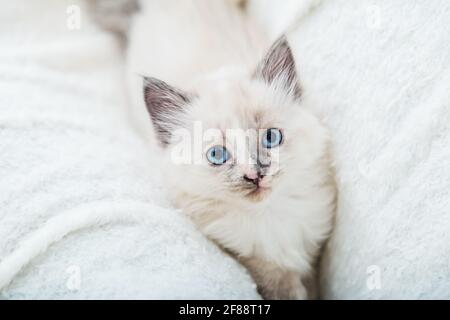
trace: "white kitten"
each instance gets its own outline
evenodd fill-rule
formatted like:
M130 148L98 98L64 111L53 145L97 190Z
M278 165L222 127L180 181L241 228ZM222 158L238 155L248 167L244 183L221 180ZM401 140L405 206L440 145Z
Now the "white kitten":
M165 174L174 203L190 217L202 232L236 257L249 271L254 278L263 297L270 299L305 299L308 295L304 282L313 277L315 263L321 247L331 231L336 194L332 173L328 132L316 117L309 112L297 77L294 60L286 38L282 37L269 50L261 62L257 61L261 39L235 8L225 1L208 0L158 1L143 1L131 29L129 55L130 87L139 122L148 118L141 111L147 109L150 114L165 164ZM180 162L175 158L181 147L189 156ZM147 75L144 81L137 74ZM187 135L189 139L179 140Z

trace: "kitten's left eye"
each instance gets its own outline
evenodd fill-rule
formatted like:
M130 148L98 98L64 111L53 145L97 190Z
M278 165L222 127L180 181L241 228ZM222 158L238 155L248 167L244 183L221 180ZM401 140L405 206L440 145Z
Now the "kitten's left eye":
M263 135L262 140L261 142L264 147L269 149L272 148L279 146L282 142L283 138L282 133L279 129L275 128L269 128Z
M219 145L211 147L206 153L206 156L209 162L213 164L214 165L221 165L225 163L229 158L230 156L228 152L225 147Z

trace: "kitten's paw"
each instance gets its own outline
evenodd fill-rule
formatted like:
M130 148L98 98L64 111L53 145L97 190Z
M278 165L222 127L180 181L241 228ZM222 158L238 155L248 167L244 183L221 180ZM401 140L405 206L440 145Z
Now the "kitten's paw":
M301 280L299 275L295 273L287 272L284 276L271 283L265 283L263 288L261 285L260 290L262 295L264 299L269 300L304 300L308 299L308 293L306 289Z
M290 288L286 291L287 297L284 299L295 300L307 300L308 298L308 293L306 289L300 281L300 284L301 285Z
M308 291L302 281L300 273L293 271L284 269L275 263L266 261L255 257L243 258L241 257L241 262L249 271L257 285L258 291L264 299L271 300L305 300L309 298L313 298L313 296L308 296Z

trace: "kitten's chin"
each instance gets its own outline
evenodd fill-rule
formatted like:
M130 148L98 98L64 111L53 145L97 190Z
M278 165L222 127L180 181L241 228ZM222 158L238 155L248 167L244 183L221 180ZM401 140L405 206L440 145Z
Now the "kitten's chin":
M246 194L245 198L253 202L258 202L262 201L267 198L270 194L272 190L270 187L259 187Z

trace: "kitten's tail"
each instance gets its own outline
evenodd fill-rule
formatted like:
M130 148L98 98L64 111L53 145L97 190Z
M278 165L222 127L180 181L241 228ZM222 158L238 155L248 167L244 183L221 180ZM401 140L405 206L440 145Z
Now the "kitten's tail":
M282 35L287 34L298 26L299 23L311 12L318 6L320 5L323 0L286 0L282 1L270 0L244 0L245 4L245 10L250 19L254 20L265 32L269 39L269 40L273 41Z
M126 41L128 31L130 27L132 17L134 13L138 12L140 7L139 0L87 0L89 12L97 24L106 30L114 33Z
M130 27L133 14L139 11L141 7L140 0L89 0L88 2L90 14L99 25L106 30L115 33L125 41ZM240 8L244 8L247 1L245 0L221 0L224 1L228 1Z

